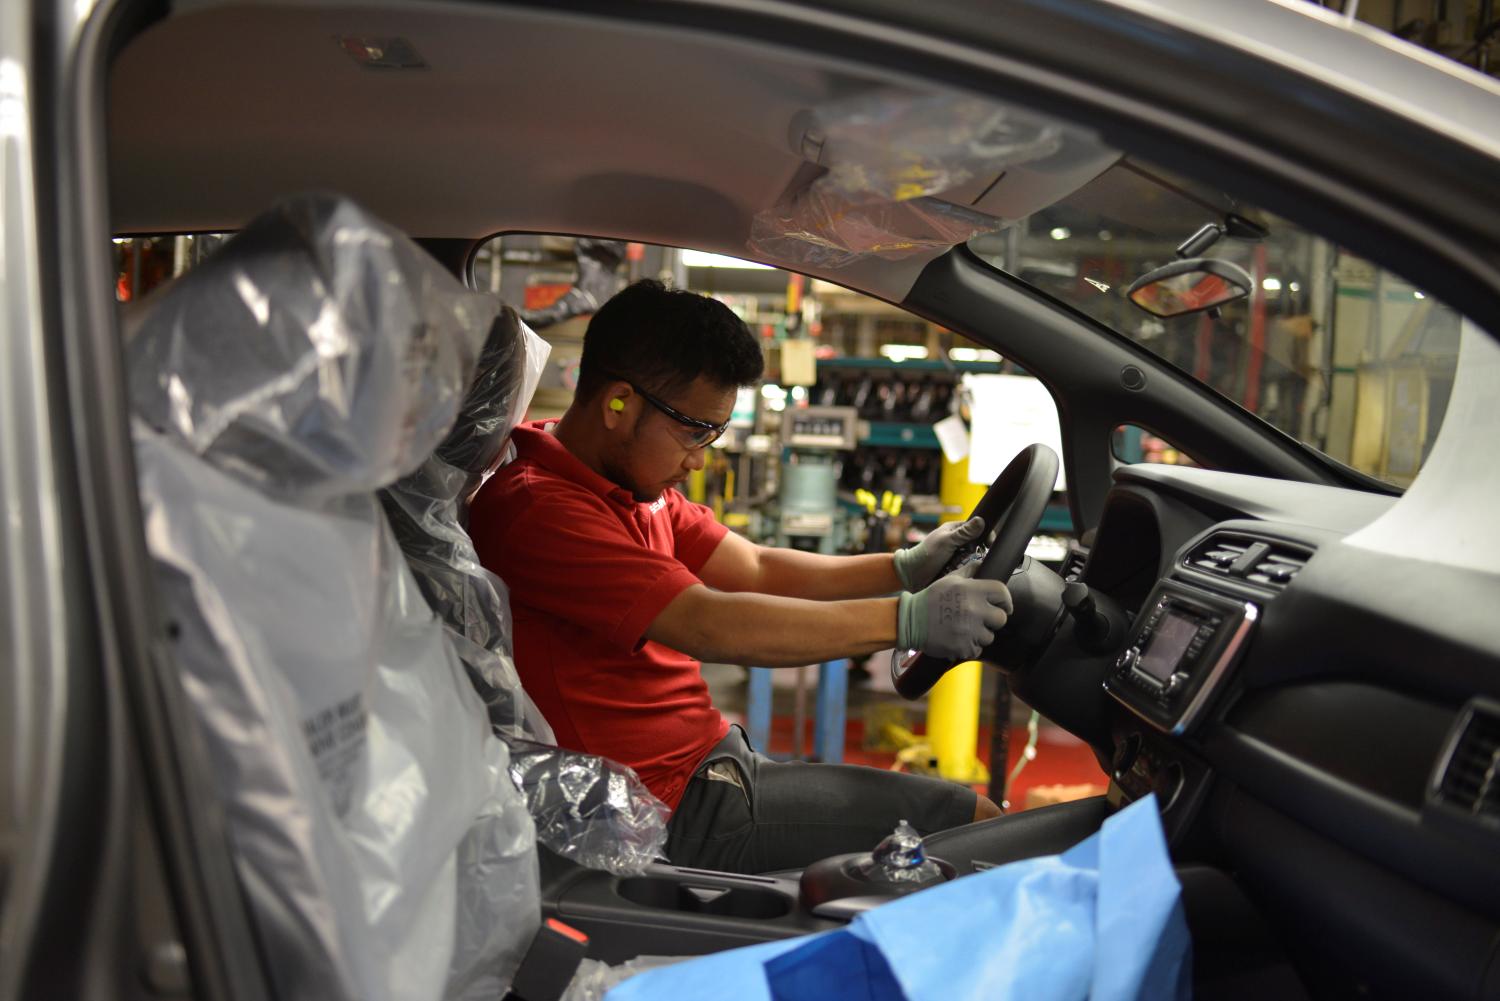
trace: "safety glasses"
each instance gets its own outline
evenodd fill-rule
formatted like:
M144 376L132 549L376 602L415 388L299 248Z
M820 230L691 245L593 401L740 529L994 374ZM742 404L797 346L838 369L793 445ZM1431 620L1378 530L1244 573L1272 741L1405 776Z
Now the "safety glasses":
M677 410L629 380L621 380L627 382L636 393L657 409L671 418L687 431L676 436L687 447L693 449L704 448L720 438L728 426L728 421L716 424L691 417Z

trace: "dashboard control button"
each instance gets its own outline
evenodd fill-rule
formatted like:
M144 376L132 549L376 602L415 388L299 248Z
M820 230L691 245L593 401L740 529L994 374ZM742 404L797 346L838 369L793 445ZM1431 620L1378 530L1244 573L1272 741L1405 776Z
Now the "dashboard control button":
M1116 661L1116 668L1122 671L1128 671L1134 667L1139 660L1141 651L1139 647L1133 646L1126 649Z

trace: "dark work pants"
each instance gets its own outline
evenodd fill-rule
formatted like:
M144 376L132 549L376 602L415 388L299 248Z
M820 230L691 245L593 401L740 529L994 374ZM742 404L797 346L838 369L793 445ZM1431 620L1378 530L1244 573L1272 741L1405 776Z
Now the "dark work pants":
M798 868L832 855L870 850L904 818L923 835L972 822L977 796L968 787L939 779L861 766L775 761L752 750L742 730L735 725L698 768L670 820L666 857L674 865L733 872L752 873Z

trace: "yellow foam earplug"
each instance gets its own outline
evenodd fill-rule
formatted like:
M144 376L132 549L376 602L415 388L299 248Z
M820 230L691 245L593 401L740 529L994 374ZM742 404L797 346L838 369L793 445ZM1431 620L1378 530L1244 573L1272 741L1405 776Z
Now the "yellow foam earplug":
M609 406L611 410L618 412L622 412L626 406L623 400L618 398L610 400Z

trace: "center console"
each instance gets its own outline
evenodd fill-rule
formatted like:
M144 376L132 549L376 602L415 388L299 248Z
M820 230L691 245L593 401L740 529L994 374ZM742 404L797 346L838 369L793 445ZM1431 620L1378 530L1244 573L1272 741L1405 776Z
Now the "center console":
M1160 731L1178 735L1187 732L1202 715L1223 679L1241 652L1260 612L1256 605L1173 580L1163 580L1148 599L1132 634L1105 680L1105 689L1130 711Z
M1101 798L1043 807L934 834L927 839L927 856L942 872L936 879L896 883L872 880L867 870L870 854L840 855L811 864L804 871L750 875L702 870L657 862L636 876L619 876L580 867L544 849L539 849L543 912L589 936L588 956L615 964L640 955L694 955L839 928L867 909L923 888L1014 860L1059 853L1098 830L1110 810Z

